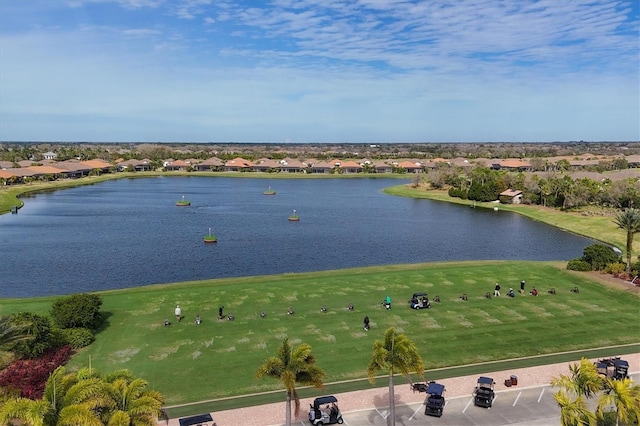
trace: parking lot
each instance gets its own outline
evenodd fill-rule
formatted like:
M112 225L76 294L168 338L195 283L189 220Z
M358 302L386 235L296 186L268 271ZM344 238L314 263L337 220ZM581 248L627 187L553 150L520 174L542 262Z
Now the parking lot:
M559 418L560 410L553 397L554 391L550 385L520 388L516 387L496 392L496 397L491 408L487 409L475 406L471 395L447 398L443 416L439 418L424 415L425 406L420 403L405 404L396 406L396 425L437 425L462 426L471 425L475 426L522 425L533 426L560 425ZM386 426L389 411L373 408L348 412L344 412L344 424L354 426L375 425ZM640 378L640 373L633 373L630 378L637 383ZM304 420L293 424L309 426L309 422Z
M445 425L458 426L475 425L500 426L505 425L528 426L559 425L560 410L553 397L555 390L549 384L554 377L568 373L569 362L558 363L503 371L486 371L483 375L494 378L496 396L490 409L474 406L472 395L479 375L457 376L436 381L446 387L445 393L446 403L442 417L426 416L424 402L427 395L405 384L395 386L396 414L396 425ZM389 413L388 387L376 387L358 391L336 394L345 424L352 426L378 425L386 426ZM282 426L284 422L285 406L283 393L283 402L212 412L213 419L218 426ZM636 384L640 379L640 352L623 356L629 363L629 375ZM299 417L293 419L292 425L311 426L307 418L309 404L314 403L314 398L301 398ZM174 418L157 423L163 426L178 426L178 418ZM518 384L509 388L505 381L516 374ZM591 403L595 405L595 398Z
M424 404L413 404L396 406L396 425L486 425L529 424L550 425L559 424L558 420L560 411L553 397L551 387L542 387L519 389L498 392L492 408L487 409L474 406L472 396L447 398L443 416L439 418L424 415ZM386 419L389 414L387 410L380 411L375 409L344 413L345 424L352 425L387 425Z

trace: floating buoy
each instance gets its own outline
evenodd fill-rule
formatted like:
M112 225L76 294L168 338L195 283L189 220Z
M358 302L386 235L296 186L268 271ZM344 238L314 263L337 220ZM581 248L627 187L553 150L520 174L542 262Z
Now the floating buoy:
M176 202L176 206L190 206L190 201L185 199L184 194L181 199Z

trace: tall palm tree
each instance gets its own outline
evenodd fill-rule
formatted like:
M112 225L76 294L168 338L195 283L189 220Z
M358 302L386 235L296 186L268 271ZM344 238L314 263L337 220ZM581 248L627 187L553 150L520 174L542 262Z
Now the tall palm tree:
M573 426L596 425L596 417L588 408L584 396L580 394L574 401L564 390L560 390L554 394L554 398L558 404L561 410L560 417L560 424L563 426Z
M418 352L416 345L404 334L395 332L397 331L393 327L386 330L383 340L376 340L373 345L373 353L372 358L367 368L368 377L372 385L375 381L375 374L381 370L387 371L389 375L389 395L390 413L388 423L395 426L395 406L394 383L394 373L398 371L407 378L413 372L423 379L424 369L424 363Z
M631 256L633 248L633 242L634 234L640 232L640 210L632 208L628 208L621 212L618 213L613 221L620 228L626 231L627 235L626 242L627 273L631 273Z
M631 424L640 418L640 394L637 390L637 386L635 388L631 385L631 381L628 377L623 380L614 380L607 378L604 382L604 391L599 400L597 410L598 416L603 417L606 408L613 407L616 414L616 426L621 422L624 424Z
M569 366L571 375L563 375L552 379L551 384L557 386L578 396L583 396L589 398L602 389L603 383L603 379L599 374L594 364L586 358L581 358L580 363L575 363Z
M295 385L299 383L312 386L319 389L323 389L324 385L323 381L325 374L323 370L316 365L316 357L312 353L310 344L302 343L293 349L289 343L288 338L285 338L279 348L277 356L268 358L259 368L255 377L260 378L266 376L278 379L282 382L286 390L286 425L291 426L291 401L293 397L295 404L295 409L294 413L297 418L299 413L300 403L299 397Z

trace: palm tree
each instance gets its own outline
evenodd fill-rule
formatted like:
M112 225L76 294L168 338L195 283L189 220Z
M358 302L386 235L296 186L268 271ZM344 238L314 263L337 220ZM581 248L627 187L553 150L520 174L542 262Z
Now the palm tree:
M583 396L589 398L602 389L603 381L594 364L586 358L582 358L579 363L575 363L569 366L571 374L568 376L563 374L556 378L552 379L551 384L557 386L578 396Z
M640 232L640 210L632 208L628 208L621 212L618 213L613 221L620 228L626 231L627 235L626 243L627 273L631 273L631 257L633 246L632 248L634 234Z
M631 424L640 418L640 394L636 385L635 389L631 384L631 381L628 377L623 380L614 380L607 378L604 383L605 390L599 399L597 410L597 414L602 418L606 408L614 407L616 415L616 426L621 422L624 424Z
M295 409L294 413L297 418L299 413L300 403L299 396L295 387L298 382L306 385L310 385L318 389L324 389L323 381L325 374L323 370L316 366L316 358L311 351L311 345L303 343L294 348L291 347L286 337L279 349L277 357L271 357L264 362L259 368L256 374L257 379L266 376L278 379L282 382L286 390L286 425L291 426L291 401L293 397L295 404Z
M162 395L155 391L146 391L147 381L136 378L127 370L121 370L111 375L104 377L94 371L87 369L81 369L75 374L65 374L65 369L62 365L52 373L47 382L42 400L35 401L17 397L6 402L0 410L0 424L7 424L12 420L19 420L30 426L74 426L78 425L93 426L131 426L156 425L163 401Z
M584 396L579 395L574 401L565 391L561 390L553 394L554 398L560 407L561 411L560 416L560 424L563 426L584 426L585 424L592 425L596 425L596 417L588 408Z
M14 344L26 340L33 338L31 335L25 333L25 329L29 327L29 323L16 323L13 316L8 316L0 318L0 350L10 351Z
M390 414L389 416L391 425L395 425L395 406L394 383L394 372L397 371L407 377L413 372L423 379L424 365L423 361L418 352L416 345L403 334L397 333L393 327L386 330L383 340L376 340L373 345L373 355L367 369L369 379L372 384L375 382L375 374L380 370L388 371L389 377L389 394Z
M163 404L164 400L162 396L159 392L151 390L147 390L148 382L139 378L135 378L131 372L127 370L120 370L106 377L105 382L107 392L113 402L113 406L108 411L108 425L128 426L132 425L139 426L144 425L155 426Z
M51 423L45 423L45 417L50 412L51 408L50 404L45 400L34 400L19 397L11 399L4 403L0 409L0 424L6 425L15 420L21 421L25 426L47 426Z

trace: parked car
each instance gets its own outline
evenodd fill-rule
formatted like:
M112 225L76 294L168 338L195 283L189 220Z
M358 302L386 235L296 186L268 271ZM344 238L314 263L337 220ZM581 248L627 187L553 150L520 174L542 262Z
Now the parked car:
M598 360L595 364L597 370L599 374L609 378L616 380L623 380L628 377L628 373L629 365L627 361L623 360L618 357L613 358L607 358Z
M490 408L495 398L495 393L494 389L495 385L495 381L489 377L482 376L478 379L474 394L474 405L486 408Z
M344 421L337 404L337 398L334 396L324 396L315 399L313 404L310 404L309 419L312 425L319 425L342 424Z
M409 300L409 304L412 309L428 309L432 307L429 301L427 293L422 292L418 292L413 294L411 300Z
M445 386L441 384L436 383L435 381L430 381L426 389L427 396L425 400L425 415L440 417L442 416L445 405L445 399L443 395L445 390Z

